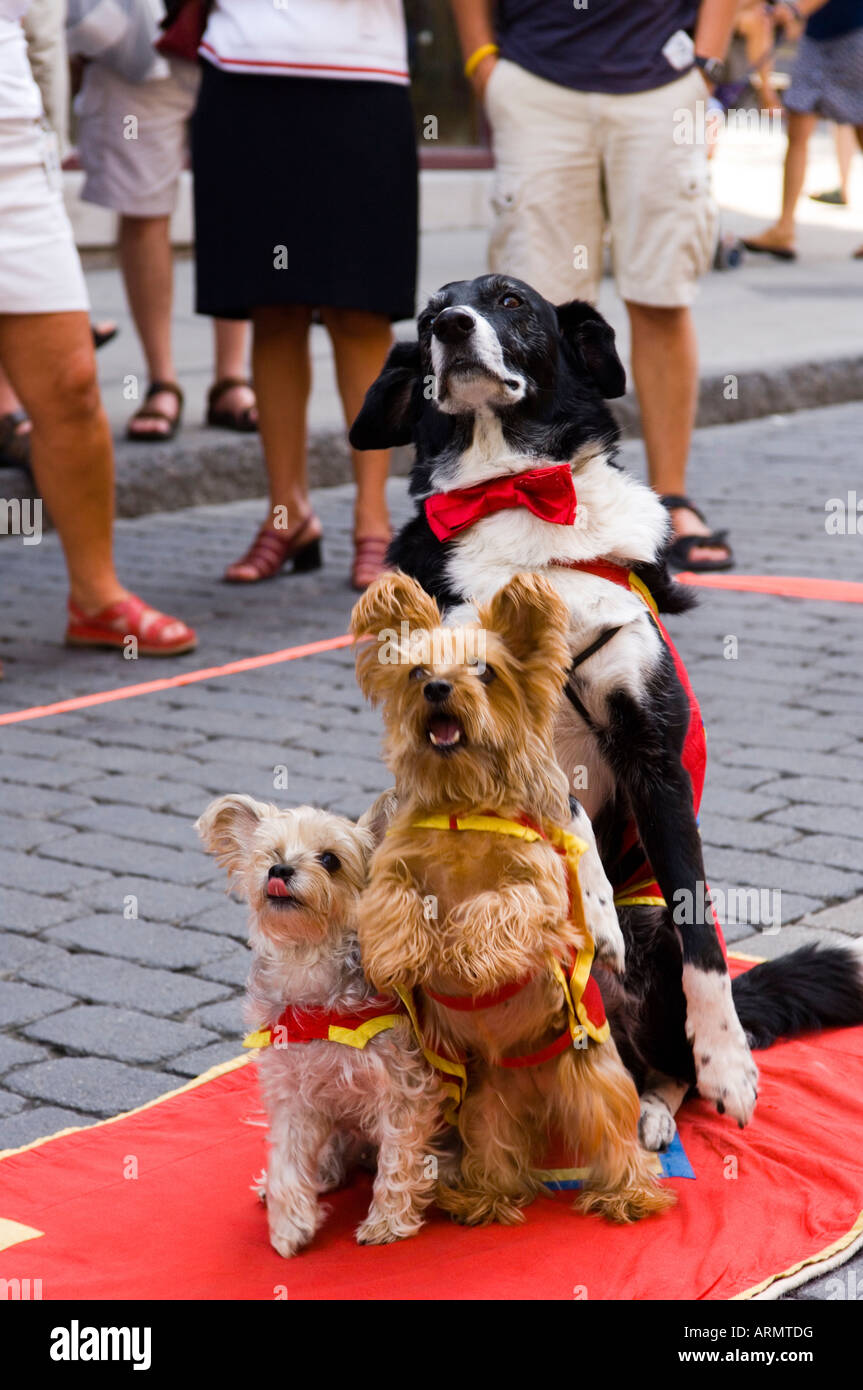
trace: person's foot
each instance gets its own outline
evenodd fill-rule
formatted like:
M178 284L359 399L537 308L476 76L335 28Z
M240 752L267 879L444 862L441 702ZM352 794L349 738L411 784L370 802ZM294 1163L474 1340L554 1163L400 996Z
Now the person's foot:
M32 422L24 410L19 408L0 416L0 467L10 467L28 470L30 465L30 437L32 430Z
M130 641L134 641L134 656L157 657L179 655L193 650L197 645L197 634L181 620L152 608L137 596L123 589L122 596L102 607L82 606L70 597L68 604L69 619L65 639L68 646L120 649L126 652L130 649Z
M714 533L701 517L691 508L686 506L669 506L668 510L672 526L673 541L688 537L712 537ZM730 546L726 545L688 546L686 558L687 566L727 567L732 557Z
M372 584L386 569L386 556L391 537L387 536L356 536L354 542L354 555L351 573L351 586L358 592L362 592Z
M258 431L258 416L255 392L250 383L242 378L226 377L216 382L209 390L207 408L207 425L244 433Z
M809 195L810 200L830 205L841 206L847 205L847 199L841 188L837 188L819 193Z
M143 404L130 419L127 426L127 438L134 441L164 441L172 439L176 434L181 420L183 405L183 394L177 383L160 381L152 383L147 392Z
M759 235L747 238L742 238L743 244L748 250L758 253L770 254L779 259L788 260L796 259L797 254L792 233L788 233L778 225L774 225Z
M293 572L301 573L320 568L322 561L321 549L322 531L321 523L313 511L309 511L290 532L275 529L271 524L265 523L259 530L250 548L242 558L228 567L223 577L228 583L256 583L276 577L288 561L292 561Z

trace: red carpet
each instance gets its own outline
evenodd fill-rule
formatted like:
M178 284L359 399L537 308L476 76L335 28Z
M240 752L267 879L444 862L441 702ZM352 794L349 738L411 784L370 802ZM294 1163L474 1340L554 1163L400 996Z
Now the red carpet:
M779 1045L759 1056L762 1080L755 1120L742 1132L698 1101L685 1107L680 1134L697 1179L667 1178L680 1197L672 1213L621 1229L571 1212L571 1192L538 1199L521 1228L459 1229L437 1213L416 1239L383 1248L358 1248L351 1237L367 1206L369 1182L365 1175L331 1199L332 1212L311 1250L290 1261L281 1260L268 1245L265 1213L249 1186L265 1164L264 1130L243 1120L260 1115L254 1065L230 1065L143 1109L90 1129L61 1135L0 1157L0 1279L40 1280L43 1299L394 1299L723 1299L750 1295L803 1262L819 1260L849 1244L863 1227L863 1027Z

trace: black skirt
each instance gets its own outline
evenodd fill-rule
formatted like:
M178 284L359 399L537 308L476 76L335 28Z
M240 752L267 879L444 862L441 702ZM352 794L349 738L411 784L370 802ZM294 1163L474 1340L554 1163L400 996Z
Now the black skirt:
M408 88L391 83L227 73L205 62L192 132L196 235L196 307L199 313L231 319L247 319L254 308L290 303L371 311L395 320L414 317L417 249L417 165L414 126Z

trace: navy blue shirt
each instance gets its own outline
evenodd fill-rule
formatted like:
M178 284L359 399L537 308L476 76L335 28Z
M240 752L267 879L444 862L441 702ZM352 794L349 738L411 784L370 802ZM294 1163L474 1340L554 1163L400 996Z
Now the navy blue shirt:
M699 6L697 0L587 0L586 8L576 8L572 0L498 0L498 39L501 55L546 80L584 92L629 93L654 89L676 80L688 68L674 69L662 54L662 48L677 29L693 32Z
M838 37L854 29L863 27L863 0L828 0L827 4L808 19L805 32L808 37L818 40Z

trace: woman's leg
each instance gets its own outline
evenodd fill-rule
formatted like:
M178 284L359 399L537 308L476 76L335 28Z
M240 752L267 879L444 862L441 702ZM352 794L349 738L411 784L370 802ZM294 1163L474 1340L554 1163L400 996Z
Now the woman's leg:
M756 250L792 250L794 245L796 205L802 192L806 171L809 140L817 122L817 115L788 112L788 140L784 169L782 209L779 220L763 233L752 238L746 238L744 244Z
M71 600L91 615L128 594L117 578L112 557L113 488L113 452L109 427L100 398L89 318L86 312L0 316L0 355L14 388L32 420L32 468L40 494L60 536L68 568Z
M321 317L331 337L335 359L337 379L347 427L351 426L361 407L367 390L380 372L393 341L390 321L382 315L346 309L324 308ZM355 538L389 539L391 533L386 496L386 488L390 459L389 449L361 452L352 451L352 460L357 489L355 508Z
M311 513L308 491L306 452L306 415L311 386L311 369L308 338L312 310L304 305L264 306L253 311L253 378L258 406L259 424L269 481L270 511L267 524L278 529L292 531Z
M172 340L173 266L169 217L120 216L118 228L118 252L128 302L145 358L150 381L176 382ZM176 419L181 403L172 393L161 392L150 398L147 405L165 414L166 420L151 417L138 420L131 426L134 437L152 436L167 437L171 427L168 421Z

